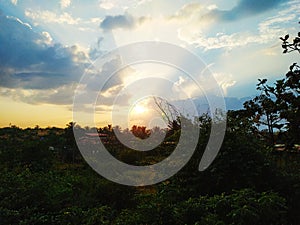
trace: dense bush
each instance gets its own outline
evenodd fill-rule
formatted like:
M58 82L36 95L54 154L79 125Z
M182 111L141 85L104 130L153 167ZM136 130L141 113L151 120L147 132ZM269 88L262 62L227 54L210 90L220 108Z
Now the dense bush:
M163 199L161 195L155 195L150 198L148 196L144 196L145 199L140 202L135 208L130 210L126 209L119 214L115 222L117 224L182 224L201 224L205 225L210 224L234 224L247 225L258 224L262 225L279 224L277 225L283 224L286 220L286 211L287 209L285 199L273 192L266 192L258 193L250 189L244 189L228 194L215 195L211 197L207 196L202 196L195 198L190 198L184 201L176 203L170 203L167 199Z

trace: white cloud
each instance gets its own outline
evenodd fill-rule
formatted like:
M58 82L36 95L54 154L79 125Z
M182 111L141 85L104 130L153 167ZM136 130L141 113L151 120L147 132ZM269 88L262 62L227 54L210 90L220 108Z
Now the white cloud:
M109 10L115 7L116 6L116 2L111 0L101 0L99 4L100 8L107 10Z
M259 36L253 35L247 32L243 32L230 34L219 33L215 36L211 36L209 37L205 36L202 32L194 33L190 33L190 31L185 29L182 29L178 30L178 38L186 42L191 45L195 45L196 47L200 47L205 49L206 50L224 48L231 49L236 47L240 47L251 43L262 42L266 42L266 40L259 40Z
M60 3L61 8L63 9L69 7L71 3L71 0L61 0Z
M137 0L137 5L141 5L145 4L149 2L152 2L152 0Z
M53 44L53 39L52 37L48 32L44 31L42 32L41 33L41 38L35 41L38 45L40 45L44 44L49 46L49 45Z
M296 20L297 17L300 13L300 2L295 0L285 4L284 9L280 11L278 11L276 15L268 18L263 21L256 26L249 30L249 26L245 25L245 29L240 29L235 32L229 32L226 30L232 30L231 26L240 25L240 20L234 20L229 24L218 19L216 11L221 12L223 11L218 10L216 5L202 5L198 3L190 3L185 5L173 15L168 18L171 21L175 22L180 26L177 31L177 33L179 40L183 41L190 45L203 48L206 50L213 49L218 49L222 48L231 49L255 43L258 44L263 44L272 42L287 32L288 32L289 23ZM218 27L223 32L217 33L213 30Z
M258 30L252 32L246 31L242 31L230 34L222 33L213 34L209 36L204 34L201 30L190 27L186 27L178 29L178 38L188 43L188 44L203 48L206 50L224 48L231 49L255 43L260 44L264 44L276 40L288 31L284 27L283 29L283 24L290 22L296 18L296 14L290 14L286 14L277 16L269 18L264 21L258 25Z
M11 0L11 2L13 5L17 5L18 4L18 0Z
M40 11L26 10L25 13L26 16L30 18L38 21L42 21L44 23L55 23L62 24L77 25L82 20L79 18L73 18L70 14L65 12L60 15L57 14L53 12L47 10L43 11Z
M38 89L27 89L17 88L15 89L1 88L1 96L9 96L14 100L36 105L39 104L49 104L64 105L68 105L72 104L72 102L74 94L74 88L75 88L73 84L68 84L70 85L63 85L55 89L48 89L44 90Z
M179 99L193 98L193 97L201 95L201 91L197 85L193 80L188 77L185 77L179 76L177 81L174 82L172 89L173 92L177 94Z
M208 5L207 8L209 10L214 10L218 8L216 4L211 4L213 5Z
M216 80L217 81L219 86L221 87L223 92L226 97L228 90L228 88L229 88L235 85L236 83L236 82L233 78L231 74L221 73L214 73L213 75Z
M200 13L201 14L205 11L207 11L203 5L199 3L189 3L185 5L184 5L180 10L173 15L169 17L169 19L174 20L186 20L197 17L197 20Z
M48 32L44 31L43 33L42 31L42 35L45 37L45 43L49 45L51 44L53 40L51 36Z
M23 25L27 27L31 30L32 30L32 29L31 25L20 20L19 18L11 16L6 16L7 20L8 19L14 20Z
M135 9L146 4L150 2L152 2L152 0L99 0L99 6L101 9L108 10L114 10L118 9L121 12L127 11L129 9Z

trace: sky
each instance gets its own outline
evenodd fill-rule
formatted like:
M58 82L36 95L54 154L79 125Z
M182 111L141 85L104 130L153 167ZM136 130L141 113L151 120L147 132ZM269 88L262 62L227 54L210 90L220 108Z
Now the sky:
M266 78L272 82L284 76L290 65L299 59L299 55L292 53L283 56L279 37L287 34L296 35L299 30L300 0L294 0L212 0L190 1L176 0L172 1L160 0L55 0L51 1L31 0L0 0L0 127L15 125L20 127L49 126L65 127L68 122L74 120L74 110L83 118L89 117L92 108L94 113L94 124L101 127L112 122L112 113L117 115L115 124L124 126L143 123L147 117L148 124L160 125L161 114L154 108L152 95L165 97L173 101L189 99L208 94L212 87L209 83L202 84L202 89L197 87L189 75L179 69L183 64L171 66L166 63L147 62L124 66L125 56L120 53L108 59L106 56L124 46L132 45L131 51L142 57L138 43L153 41L173 45L185 50L201 59L202 72L207 70L213 77L225 97L241 98L256 95L255 85L258 78ZM157 57L172 57L172 52L156 51ZM193 67L196 61L190 63L183 58L184 66ZM80 101L75 107L73 103L77 96ZM89 94L82 97L83 92Z

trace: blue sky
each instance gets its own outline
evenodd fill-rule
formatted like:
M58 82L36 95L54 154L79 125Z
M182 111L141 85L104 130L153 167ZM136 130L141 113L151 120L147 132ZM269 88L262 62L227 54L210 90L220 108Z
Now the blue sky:
M62 126L72 119L72 104L74 93L83 74L89 73L88 69L92 62L111 50L124 45L144 41L162 41L180 46L194 53L206 63L226 96L239 98L256 94L255 85L258 78L267 78L272 81L284 76L290 64L298 60L299 56L295 54L283 55L279 38L288 33L296 35L299 29L300 2L296 0L285 1L281 0L230 0L226 1L214 0L190 1L176 0L172 1L156 0L89 0L85 1L73 0L42 1L32 0L0 0L0 99L2 107L0 126L6 126L10 123L22 126L33 126L37 124L44 126ZM119 73L104 94L102 92L103 102L97 105L102 124L110 123L108 113L112 106L112 101L117 92L126 86L130 80L148 76L138 66L129 68ZM187 96L194 97L200 95L183 75L179 74L171 78L175 85L181 84L187 91ZM151 71L150 67L144 67L158 76L164 76L171 71L161 66ZM107 72L100 75L104 77L118 65L120 58L106 64ZM134 93L125 93L121 98L123 102L131 103L130 99ZM144 102L144 108L150 107ZM140 112L146 113L139 107Z

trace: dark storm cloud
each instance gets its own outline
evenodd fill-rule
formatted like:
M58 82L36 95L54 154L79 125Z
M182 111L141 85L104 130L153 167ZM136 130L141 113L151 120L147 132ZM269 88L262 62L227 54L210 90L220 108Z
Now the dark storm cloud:
M50 104L68 105L72 104L75 90L78 83L84 74L89 77L89 81L86 85L86 98L84 103L91 104L93 99L91 97L96 96L101 92L108 92L102 96L103 104L112 104L115 94L122 86L122 79L126 75L126 71L115 72L120 66L121 62L119 57L114 58L107 62L101 68L89 69L91 64L87 56L75 46L67 47L52 42L49 34L45 32L40 33L33 30L30 25L24 23L18 19L13 17L8 17L2 14L0 17L0 95L31 104L41 104L45 103ZM127 102L129 96L125 96L123 103ZM105 84L101 91L98 89Z
M219 10L217 9L212 11L207 15L221 21L232 21L259 14L275 8L282 2L285 0L240 0L236 6L230 10Z
M0 15L0 86L9 88L40 89L56 88L57 87L72 82L78 81L83 72L84 67L87 60L82 52L77 51L76 47L65 47L59 44L50 44L47 36L33 31L31 27L16 18Z
M46 72L32 72L24 73L26 72L20 73L4 73L6 72L0 70L1 76L1 78L0 85L5 87L12 88L33 89L42 89L40 90L47 89L56 88L62 85L68 84L72 81L71 77L66 77L65 74Z

